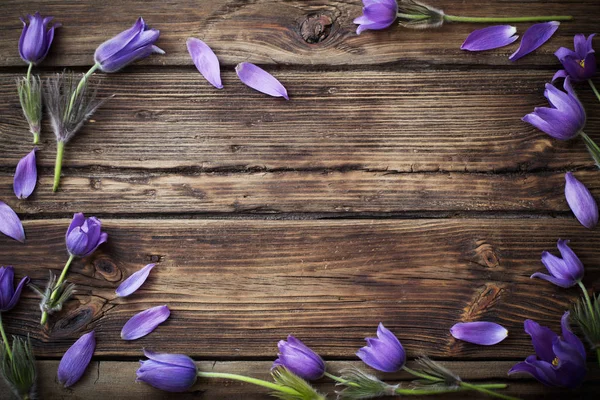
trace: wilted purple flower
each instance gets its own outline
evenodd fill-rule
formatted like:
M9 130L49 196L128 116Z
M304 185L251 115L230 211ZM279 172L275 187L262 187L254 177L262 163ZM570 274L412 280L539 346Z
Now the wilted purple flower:
M22 59L27 63L38 64L46 57L48 53L53 40L55 28L60 27L62 24L52 24L47 31L47 26L54 17L43 17L37 12L32 16L28 14L29 26L22 17L23 29L19 43L19 52Z
M520 37L516 34L517 30L516 27L508 25L502 25L498 26L492 26L473 31L466 39L461 47L462 50L473 51L481 51L499 48L510 44L516 41Z
M69 387L76 383L83 375L90 362L96 347L95 332L92 331L80 337L64 354L60 362L57 375L58 381L66 387Z
M533 25L526 30L522 37L521 43L519 47L508 59L512 61L515 61L536 50L551 38L558 28L561 22L556 21L551 21Z
M128 296L136 291L146 280L150 272L156 264L149 264L140 270L134 273L128 278L120 284L116 291L117 296L122 297Z
M507 329L497 323L481 321L476 322L456 323L450 330L452 336L457 339L476 344L488 346L497 344L504 340L507 337L508 333Z
M154 53L164 54L163 50L153 44L158 40L160 34L159 30L153 29L149 29L141 16L131 28L102 43L96 50L94 57L96 63L103 72L111 73L118 71L134 61L144 58Z
M377 330L377 338L366 338L367 345L359 350L356 354L362 361L371 367L380 371L387 372L394 372L402 368L406 362L406 353L400 342L392 332L387 329L380 323Z
M562 47L557 50L554 54L559 60L565 69L559 71L554 75L553 80L570 76L574 82L584 81L593 77L597 71L597 66L595 52L592 46L592 40L595 34L590 34L587 40L583 34L577 34L574 38L574 45L575 51Z
M199 39L195 38L188 38L186 42L188 51L198 71L203 75L205 79L215 87L219 89L223 88L221 81L219 60L213 51L206 43Z
M359 24L356 33L359 34L366 30L379 30L384 29L393 24L397 17L398 7L396 0L363 0L363 15L354 19L353 23Z
M571 172L567 172L565 176L566 181L565 190L565 196L569 206L581 224L589 229L593 229L598 223L599 217L598 206L594 198L585 185L575 178Z
M289 98L286 89L279 81L266 71L251 63L244 62L237 65L235 69L238 76L241 81L248 86L260 92L276 97L284 97L287 101Z
M541 260L551 275L547 275L539 272L533 274L530 278L539 278L550 282L558 286L565 288L572 287L583 279L584 273L584 267L582 263L575 253L568 246L569 240L565 240L559 239L557 245L562 257L562 258L557 257L546 251L543 252Z
M108 235L104 232L101 231L101 222L95 217L85 218L84 213L76 213L66 233L66 245L68 250L71 255L81 258L85 257L93 253L101 243L106 242Z
M586 122L586 115L585 110L576 95L572 87L569 76L564 82L564 87L566 93L558 89L550 84L546 84L546 89L544 93L552 108L544 107L536 107L533 113L527 114L522 120L541 130L547 134L559 140L567 140L575 137L584 129Z
M126 322L121 331L121 338L124 340L134 340L145 336L153 331L163 322L167 320L170 315L170 309L165 305L161 306L157 306L141 312L135 315Z
M187 390L195 384L197 377L197 369L196 365L192 359L184 355L178 354L173 354L155 353L148 350L144 349L144 354L150 360L140 361L140 368L136 371L137 377L136 381L141 381L161 390L172 392L182 392Z
M14 275L14 270L12 266L0 267L0 312L5 312L10 310L15 307L19 300L23 286L29 282L29 277L23 277L15 289L13 285Z
M8 205L1 201L0 202L0 232L22 243L26 242L25 241L25 235L22 223L17 215Z
M526 333L531 336L536 355L528 356L526 360L515 365L508 373L508 375L519 372L526 372L545 385L558 387L575 388L583 382L587 371L586 366L586 354L583 344L579 338L570 331L569 324L569 312L565 312L561 320L562 337L557 335L548 328L541 326L533 320L526 320L524 324Z
M274 361L272 369L281 366L286 368L291 372L300 377L307 380L316 380L321 378L325 372L325 363L321 357L302 342L302 341L289 334L286 341L282 340L278 342L278 347L279 351L278 358Z
M20 199L27 199L33 192L37 182L37 177L36 158L35 153L38 148L34 148L31 152L21 159L17 165L14 177L14 182L13 187L15 195Z

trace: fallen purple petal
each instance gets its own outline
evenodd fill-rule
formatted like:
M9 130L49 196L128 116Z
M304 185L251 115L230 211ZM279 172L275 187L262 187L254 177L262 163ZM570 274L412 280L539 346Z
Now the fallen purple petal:
M92 331L80 337L67 351L66 351L61 360L58 369L58 381L66 387L70 387L71 386L81 379L90 362L96 347L95 332Z
M516 27L508 25L502 25L498 26L492 26L473 31L466 39L461 47L462 50L473 51L484 51L499 48L510 44L514 42L518 39L518 35L516 35Z
M220 65L217 57L211 48L205 43L199 39L195 38L188 38L186 43L188 51L196 67L206 80L219 90L223 88L220 75Z
M599 213L598 206L596 201L587 187L573 176L572 172L567 172L565 176L566 181L565 188L565 196L568 204L574 214L580 223L585 227L592 230L598 223L599 219Z
M248 86L260 92L276 97L284 97L287 101L289 98L286 89L279 81L270 74L261 68L251 63L244 62L237 65L235 69L238 76L241 81Z
M121 333L121 338L124 340L134 340L145 336L153 331L163 322L167 320L170 315L170 309L165 305L151 308L135 315L123 326Z
M552 21L548 22L533 25L523 34L520 46L515 53L510 56L508 60L515 61L536 50L551 38L558 28L560 23L556 21Z
M504 340L507 337L508 333L507 329L498 324L492 322L476 321L478 322L458 323L456 324L449 330L454 338L471 343L488 346L497 344Z
M25 235L23 227L21 222L19 218L15 212L5 203L0 201L0 232L20 242L25 243Z
M20 199L26 199L32 194L35 188L37 181L36 156L34 155L38 148L34 148L31 152L21 159L17 165L14 177L14 182L13 186L15 195Z
M134 292L141 287L148 277L150 272L156 264L148 264L140 270L134 273L128 278L120 284L116 291L117 296L122 297L126 297L130 295Z

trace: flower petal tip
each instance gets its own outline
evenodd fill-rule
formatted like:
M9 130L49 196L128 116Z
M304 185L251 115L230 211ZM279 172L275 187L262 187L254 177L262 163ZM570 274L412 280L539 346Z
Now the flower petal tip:
M251 63L243 62L236 66L235 70L240 80L246 85L262 93L275 97L282 97L289 101L288 94L286 88L278 80L265 70Z
M188 51L197 69L208 82L218 89L224 88L221 81L219 60L213 51L206 43L199 39L195 38L188 38L186 42Z
M551 38L558 28L561 23L557 21L551 21L533 25L526 30L522 37L521 43L519 47L509 58L510 61L515 61L523 57L539 48Z
M472 51L481 51L490 50L506 46L516 41L519 37L516 33L516 27L508 25L500 25L498 26L492 26L474 31L467 37L461 46L461 50Z
M129 319L123 327L121 333L121 338L124 340L134 340L145 336L155 330L158 326L169 318L170 314L169 308L165 305L161 306L157 306L141 312Z
M120 286L116 289L116 293L118 297L127 297L133 293L142 286L148 277L150 273L150 271L154 268L156 264L149 264L144 267L138 271L134 273L119 285Z

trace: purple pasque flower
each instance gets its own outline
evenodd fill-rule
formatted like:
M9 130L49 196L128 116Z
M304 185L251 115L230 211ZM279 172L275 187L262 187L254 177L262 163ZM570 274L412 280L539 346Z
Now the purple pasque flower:
M360 25L355 32L360 35L364 30L379 30L384 29L392 25L397 18L398 6L396 0L363 0L363 15L354 19L353 23Z
M126 297L133 293L142 286L148 277L150 272L155 266L157 264L149 264L144 267L138 271L137 271L120 284L116 291L117 297Z
M240 80L246 85L258 91L274 97L282 97L289 101L289 98L286 88L274 77L272 75L261 68L251 63L243 62L236 66L235 70Z
M76 213L66 233L66 245L68 250L71 255L81 258L85 257L91 254L96 250L98 246L106 241L108 237L107 233L101 231L102 225L100 221L95 217L86 218L83 213Z
M148 360L140 361L140 368L136 371L137 377L136 381L141 381L161 390L172 392L182 392L187 390L195 384L197 377L197 367L193 360L187 356L179 354L173 354L155 353L148 350L144 349L144 353Z
M593 77L597 71L597 64L594 50L592 47L592 41L595 34L589 35L587 40L583 34L577 34L574 38L574 51L563 47L560 48L554 53L564 67L564 70L560 70L554 75L553 80L569 76L575 82L585 81Z
M124 340L134 340L145 336L155 330L158 326L169 318L170 314L169 308L166 305L154 307L141 312L135 315L128 320L123 327L121 333L121 338Z
M457 323L449 330L454 338L471 343L488 346L497 344L504 340L508 335L508 330L499 324L491 322L479 321L474 322Z
M476 30L469 35L461 46L461 50L474 51L484 51L499 48L510 44L516 41L520 37L516 34L517 30L516 27L508 25L501 25L497 26L492 26Z
M22 243L26 242L25 241L25 235L23 226L17 214L13 211L11 207L4 203L5 202L0 201L0 232Z
M300 340L289 334L287 341L283 340L278 342L278 350L279 348L278 358L274 361L272 369L281 366L286 368L291 372L300 377L307 380L316 380L322 377L325 372L325 363L321 357L307 346Z
M26 276L22 278L16 288L13 286L14 274L14 270L12 266L0 267L0 312L5 312L10 310L15 307L19 300L23 288L29 281L29 277Z
M42 17L38 11L33 15L28 15L29 25L22 17L23 29L19 43L19 52L22 59L27 63L39 64L47 55L53 41L55 28L62 26L57 23L48 26L53 17Z
M65 387L69 387L76 383L82 377L90 362L96 347L95 332L92 331L80 337L67 351L66 351L61 360L59 365L57 374L58 380Z
M569 240L565 240L559 239L557 245L562 258L553 255L546 251L543 252L541 260L550 274L550 275L537 272L530 276L533 278L539 278L550 282L558 286L565 288L572 287L582 280L584 275L584 267L582 263L575 253L568 246Z
M541 326L533 320L526 320L524 324L525 332L531 336L536 355L531 355L521 362L512 367L508 374L513 374L519 372L526 372L542 383L548 386L574 388L580 385L583 381L587 372L586 365L586 354L584 346L580 339L569 329L569 312L565 312L561 320L562 336L559 336L546 327Z
M160 35L159 30L148 28L141 16L131 28L102 43L95 51L94 59L96 63L103 72L110 73L118 71L134 61L144 58L154 53L164 54L163 50L154 45Z
M20 199L26 199L32 194L35 188L37 181L36 154L37 148L34 148L31 152L21 159L17 165L14 177L13 187L15 195Z
M195 65L198 70L208 82L218 89L224 88L221 81L219 60L213 51L206 43L199 39L195 38L188 38L186 42L188 51Z
M526 30L522 37L521 43L519 47L508 59L512 61L515 61L534 51L540 47L551 38L558 28L561 23L557 21L551 21L533 25Z
M571 209L580 223L588 229L593 229L598 224L599 216L598 206L596 201L587 187L573 176L572 172L567 172L565 176L566 181L565 188L565 196L568 204Z
M584 129L586 122L586 114L583 106L577 97L570 81L570 77L567 77L564 82L564 88L566 93L558 89L550 84L546 84L546 89L544 95L548 100L551 107L536 107L533 113L528 114L521 119L528 123L556 139L561 140L567 140L575 137Z
M406 353L401 343L392 332L387 329L380 323L377 330L377 338L366 338L367 345L359 350L356 354L364 363L377 370L385 372L395 372L402 368L406 362Z

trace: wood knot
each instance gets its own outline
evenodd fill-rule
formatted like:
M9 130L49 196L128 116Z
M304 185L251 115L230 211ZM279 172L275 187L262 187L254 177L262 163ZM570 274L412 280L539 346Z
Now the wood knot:
M333 23L333 20L330 15L317 13L308 15L305 20L301 24L300 29L300 33L302 37L306 42L311 44L318 43L326 39L329 35L331 31Z
M492 283L488 283L481 287L477 288L471 300L464 309L461 320L466 322L478 320L485 312L489 310L499 302L505 289L503 285L499 285Z
M102 186L101 184L102 182L101 178L90 178L90 188L93 190L101 190Z
M96 258L93 263L95 270L101 275L102 275L105 280L111 282L115 282L120 281L122 277L122 273L120 269L110 260L105 258Z
M499 258L496 254L492 245L484 242L477 242L478 246L475 250L476 260L474 260L476 263L485 267L492 268L498 267L500 264Z
M89 304L76 308L60 319L54 324L52 331L52 337L67 337L76 336L73 334L82 331L92 320L96 311L93 304Z

